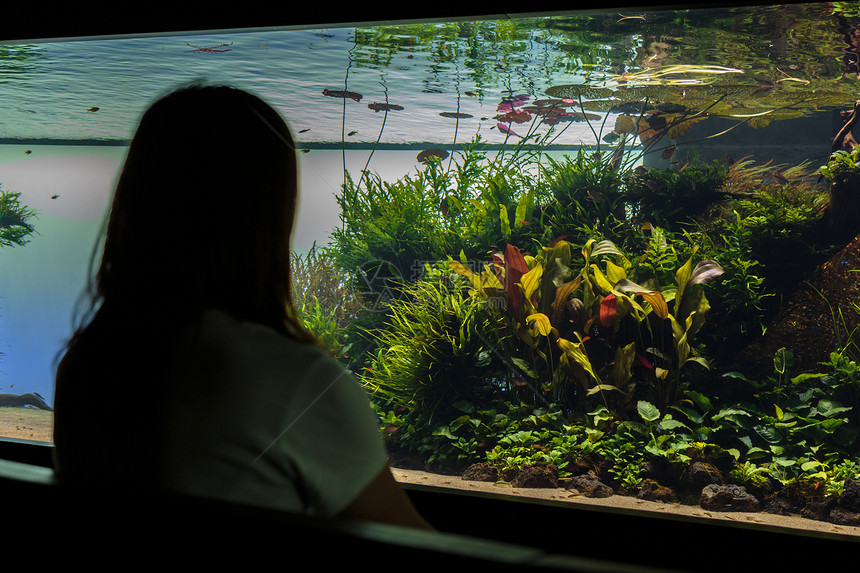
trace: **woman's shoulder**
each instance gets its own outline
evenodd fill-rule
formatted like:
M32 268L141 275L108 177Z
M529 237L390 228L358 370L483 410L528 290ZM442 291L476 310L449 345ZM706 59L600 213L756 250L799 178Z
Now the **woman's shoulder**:
M317 362L334 363L329 354L317 345L289 337L264 324L239 320L223 310L217 309L208 309L203 316L201 338L204 345L212 345L225 352L253 357L264 361L289 359L307 365Z

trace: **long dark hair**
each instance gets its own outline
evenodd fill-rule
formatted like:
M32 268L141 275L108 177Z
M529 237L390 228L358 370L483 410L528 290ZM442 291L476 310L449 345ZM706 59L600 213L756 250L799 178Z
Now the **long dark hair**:
M297 202L297 159L292 134L280 114L259 97L233 87L193 84L173 91L153 103L144 114L132 140L116 188L105 232L101 260L90 289L92 321L139 324L158 319L162 330L171 329L171 323L189 324L198 320L206 308L219 308L239 319L264 324L305 343L314 339L302 325L293 305L290 269L290 240ZM82 323L70 346L88 325Z

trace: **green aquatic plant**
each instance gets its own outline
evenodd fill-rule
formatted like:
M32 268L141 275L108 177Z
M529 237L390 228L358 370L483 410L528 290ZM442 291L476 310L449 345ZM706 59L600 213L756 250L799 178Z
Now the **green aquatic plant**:
M860 172L860 148L856 147L850 151L842 150L838 150L832 153L829 158L827 163L819 168L819 173L832 183L837 184L844 184L849 182L852 178L856 178Z
M539 188L542 194L552 200L546 202L543 211L546 228L545 241L564 235L574 242L583 242L595 234L610 236L615 234L626 219L625 209L626 205L622 172L618 157L608 153L588 152L580 149L574 157L565 155L562 161L549 157L542 167L542 177Z
M746 449L741 453L751 460L769 461L784 468L793 467L799 459L801 464L810 460L805 454L818 452L818 456L843 457L849 452L856 451L860 428L856 421L856 404L847 405L837 399L838 378L826 372L812 372L792 373L793 353L783 348L775 353L773 359L773 375L764 380L752 380L738 372L726 372L723 377L742 381L754 389L756 402L724 408L711 417L711 423L723 424L723 439L737 439Z
M833 230L837 233L853 236L858 227L858 218L860 214L857 198L860 193L860 148L855 147L850 151L838 150L832 153L827 163L818 170L830 182L829 213Z
M491 306L500 309L509 335L503 339L505 353L517 368L523 384L544 400L563 402L575 412L584 413L593 396L620 415L632 402L641 384L662 408L675 402L683 388L681 369L693 361L707 367L707 362L693 351L691 341L704 322L709 306L702 287L722 273L721 267L713 261L702 261L693 266L691 258L674 273L675 286L641 285L629 278L630 261L610 242L591 239L581 249L582 261L578 270L573 262L570 244L562 239L533 256L525 257L511 244L478 274L456 260L448 263L454 271L468 278L472 287L470 295L484 301L501 300L504 304ZM598 266L599 257L604 259L605 271Z
M642 168L633 170L626 179L625 199L632 212L632 218L640 224L647 223L669 229L678 229L680 224L686 223L703 212L710 205L724 198L722 188L728 177L729 168L723 161L715 161L710 164L692 162L679 169Z
M387 325L370 333L379 341L378 352L361 375L362 383L376 402L423 410L429 417L444 416L453 404L464 401L477 405L486 404L502 389L499 384L502 372L499 358L495 353L501 332L500 318L482 301L466 295L458 282L441 273L434 277L400 285L401 297L390 301Z
M30 221L36 217L36 211L22 204L20 200L20 193L11 192L0 189L0 247L22 246L28 242L31 235L35 232L35 228Z
M432 167L406 176L393 183L385 182L377 175L364 172L359 183L354 182L348 173L340 195L336 198L341 210L342 226L333 230L329 249L341 269L356 277L366 274L374 274L378 269L369 265L385 266L384 275L397 280L411 280L416 261L439 260L455 248L454 236L446 227L441 207L449 186L448 178L437 168ZM371 297L379 293L372 291Z
M366 311L343 274L336 266L334 260L326 250L321 250L314 244L306 254L293 253L291 257L291 273L294 301L300 318L305 326L317 339L321 345L342 361L349 363L349 353L354 341L354 334L350 326Z

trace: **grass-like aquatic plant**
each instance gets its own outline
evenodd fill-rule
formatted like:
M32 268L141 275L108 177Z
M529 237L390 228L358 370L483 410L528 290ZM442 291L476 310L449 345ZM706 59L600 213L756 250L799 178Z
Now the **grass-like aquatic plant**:
M361 377L373 401L422 411L429 417L450 415L452 405L462 401L485 405L501 390L501 364L497 349L501 332L500 319L485 303L464 293L462 281L454 280L450 272L436 272L430 277L400 286L402 297L391 301L386 326L372 332L379 342L378 351Z
M0 247L7 246L21 246L28 242L31 235L35 232L35 228L30 221L36 216L36 211L20 203L20 193L11 192L0 189Z

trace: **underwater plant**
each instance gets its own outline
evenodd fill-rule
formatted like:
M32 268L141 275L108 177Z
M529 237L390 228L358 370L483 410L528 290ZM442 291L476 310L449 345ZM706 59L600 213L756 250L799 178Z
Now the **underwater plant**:
M860 193L860 148L855 147L849 151L841 149L832 153L827 163L818 170L831 183L828 212L833 231L838 234L852 237L860 225L860 209L857 198Z
M343 362L347 362L349 350L355 341L355 333L351 327L366 311L350 287L349 282L339 270L326 250L318 249L315 243L306 254L293 253L291 257L291 273L294 301L300 318L307 329L316 337L320 344Z
M449 271L428 274L425 279L399 285L403 297L391 301L385 326L370 333L379 340L378 350L360 377L365 388L376 403L398 406L421 411L430 418L445 417L457 403L465 401L479 407L490 403L494 397L505 389L501 381L503 369L496 351L501 331L500 319L484 302L463 292L461 281L453 280Z
M619 418L624 418L638 393L645 391L661 408L673 404L684 390L680 370L691 361L707 366L707 362L695 354L691 345L693 337L703 324L709 307L702 286L722 274L722 268L712 260L700 261L694 268L691 258L675 272L675 286L641 285L628 278L629 261L611 241L589 239L581 249L583 263L578 271L573 270L571 247L567 241L559 240L536 255L525 257L511 244L478 274L458 261L448 262L454 271L468 278L472 287L470 295L484 301L503 300L505 305L492 304L503 315L508 334L502 341L506 354L517 368L522 388L526 386L545 401L562 403L573 412L581 414L594 406L592 398L597 398ZM605 272L596 263L599 257L605 257Z
M35 228L29 221L36 216L36 211L20 203L20 193L11 192L0 189L0 247L22 246L28 242L31 235L35 232Z

